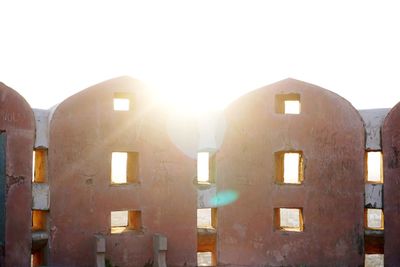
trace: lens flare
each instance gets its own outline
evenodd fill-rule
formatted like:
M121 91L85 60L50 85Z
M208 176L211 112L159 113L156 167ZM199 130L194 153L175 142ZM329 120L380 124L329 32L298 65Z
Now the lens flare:
M228 205L234 202L238 199L239 195L238 193L232 190L226 190L224 191L218 192L210 201L213 206L218 207Z

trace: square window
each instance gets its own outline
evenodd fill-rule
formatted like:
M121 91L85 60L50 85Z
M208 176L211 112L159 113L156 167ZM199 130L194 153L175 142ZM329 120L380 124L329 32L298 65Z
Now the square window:
M114 93L113 104L115 112L116 111L128 111L130 110L131 102L131 98L132 98L130 93Z
M285 100L284 105L284 114L300 114L300 102L297 100Z
M197 266L216 266L213 263L213 253L211 252L197 252Z
M295 93L292 93L288 94L279 94L275 96L275 112L281 114L299 114L301 113L301 109L300 94Z
M299 232L303 231L304 227L303 222L303 213L302 208L275 208L274 211L275 229L283 231L290 231Z
M276 175L276 179L278 183L285 184L300 184L303 182L304 178L303 172L304 168L303 163L303 153L300 151L281 151L275 153Z
M377 267L384 266L384 254L365 254L365 267Z
M217 209L215 208L203 208L201 209L197 209L197 228L211 228L215 229L216 227L216 213Z
M383 161L382 152L380 151L371 151L366 153L366 181L372 183L383 183Z
M125 210L123 211L112 211L111 214L111 233L121 233L128 230L141 230L142 228L141 217L141 211L139 210Z
M383 210L381 209L368 209L370 208L366 209L366 226L368 229L379 230L383 230L384 228L384 219Z
M215 182L215 154L210 156L210 152L198 152L197 155L197 182L200 183L210 183Z
M139 183L138 175L138 169L139 159L138 152L112 152L111 165L111 183L114 184Z

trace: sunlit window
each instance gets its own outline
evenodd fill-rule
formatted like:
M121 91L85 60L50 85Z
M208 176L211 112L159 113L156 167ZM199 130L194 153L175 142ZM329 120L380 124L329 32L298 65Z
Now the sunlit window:
M131 106L131 101L132 95L129 93L125 93L121 92L119 93L114 93L113 104L115 112L116 111L129 111Z
M117 111L128 111L130 106L130 102L129 99L115 98L114 101L114 110Z
M126 227L128 224L128 212L127 210L125 211L112 211L111 214L111 226L114 227Z
M37 183L41 183L46 182L47 178L47 172L46 168L47 162L47 149L43 149L37 148L33 150L33 156L32 181Z
M127 163L128 153L124 152L113 152L112 155L112 176L111 178L113 183L127 183Z
M384 227L384 222L383 213L382 209L366 209L367 213L367 228L379 230L382 230Z
M278 183L287 184L300 184L304 181L303 172L303 155L301 151L295 152L297 151L288 152L284 151L280 151L275 153L276 174L276 178Z
M202 209L197 209L197 228L215 228L216 216L216 209L214 208L200 208Z
M367 181L369 182L378 183L382 183L383 181L383 167L382 152L378 151L375 151L371 152L367 152L366 156L367 158Z
M279 94L275 95L275 112L281 114L300 114L301 112L301 107L300 94L296 93L290 93L286 94Z
M287 231L303 231L303 226L302 209L298 208L277 208L279 209L275 209L276 223L276 228L280 230Z
M212 252L197 252L197 266L213 266L212 257Z
M301 153L285 153L284 156L284 183L300 183L299 174L300 154Z
M138 171L139 173L139 159L138 152L112 152L111 165L111 183L114 184L137 183L139 182Z
M112 211L111 214L111 233L120 233L127 230L141 230L142 225L141 224L141 211L139 210L125 210L123 211Z
M284 113L287 114L300 114L300 101L296 100L285 100L284 103Z
M210 174L209 170L210 170L209 160L210 158L209 152L199 152L197 155L197 178L198 182L209 182Z

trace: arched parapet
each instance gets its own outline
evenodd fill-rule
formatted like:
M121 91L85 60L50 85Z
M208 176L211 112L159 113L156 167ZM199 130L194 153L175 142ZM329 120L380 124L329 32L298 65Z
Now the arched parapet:
M32 160L32 154L35 135L35 121L32 109L22 96L12 89L1 82L0 85L0 195L0 266L29 266L30 262L31 248L31 207L32 203L31 198Z
M58 105L51 115L49 142L49 169L51 197L50 217L51 221L49 264L59 266L92 266L95 260L93 250L93 234L102 234L105 238L107 248L105 256L113 265L124 266L144 266L152 257L152 237L156 232L168 236L168 264L173 266L194 265L196 261L196 192L191 179L195 172L195 161L186 156L171 142L166 129L167 111L159 105L154 105L152 97L142 83L129 77L119 77L93 86L74 95ZM120 181L113 181L114 152L126 159L123 164L126 176ZM123 212L121 216L127 225L116 227L112 218L118 210Z
M334 93L314 85L292 79L288 79L263 87L239 98L226 109L227 127L224 142L216 157L217 191L234 190L238 195L237 201L232 204L218 207L218 263L245 266L322 266L359 266L363 265L364 161L364 148L365 142L363 122L357 110L347 101ZM295 167L290 170L290 165L294 159ZM288 176L292 172L292 181Z
M385 234L384 257L385 266L400 266L400 256L398 252L400 245L400 209L399 211L400 203L400 102L394 107L393 107L386 117L382 129L382 149L383 153L384 183L384 228Z

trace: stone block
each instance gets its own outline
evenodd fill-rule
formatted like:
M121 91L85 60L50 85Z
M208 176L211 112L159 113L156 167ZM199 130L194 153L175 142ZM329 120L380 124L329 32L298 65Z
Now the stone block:
M203 208L210 208L214 207L211 200L215 198L216 196L217 191L216 186L215 184L212 184L208 185L199 185L197 191L197 207L198 209Z
M50 206L50 199L49 186L48 184L40 183L32 183L32 209L37 210L49 210Z
M47 110L37 109L33 109L34 113L36 122L36 133L35 148L48 148L48 133L49 115L49 111Z
M105 239L103 235L96 234L95 236L96 246L96 253L105 253L106 251L106 244Z
M383 207L383 184L366 184L365 187L365 207L370 208L375 208L382 209Z
M153 237L153 246L155 251L166 251L167 249L167 238L164 236L160 234L155 234Z

